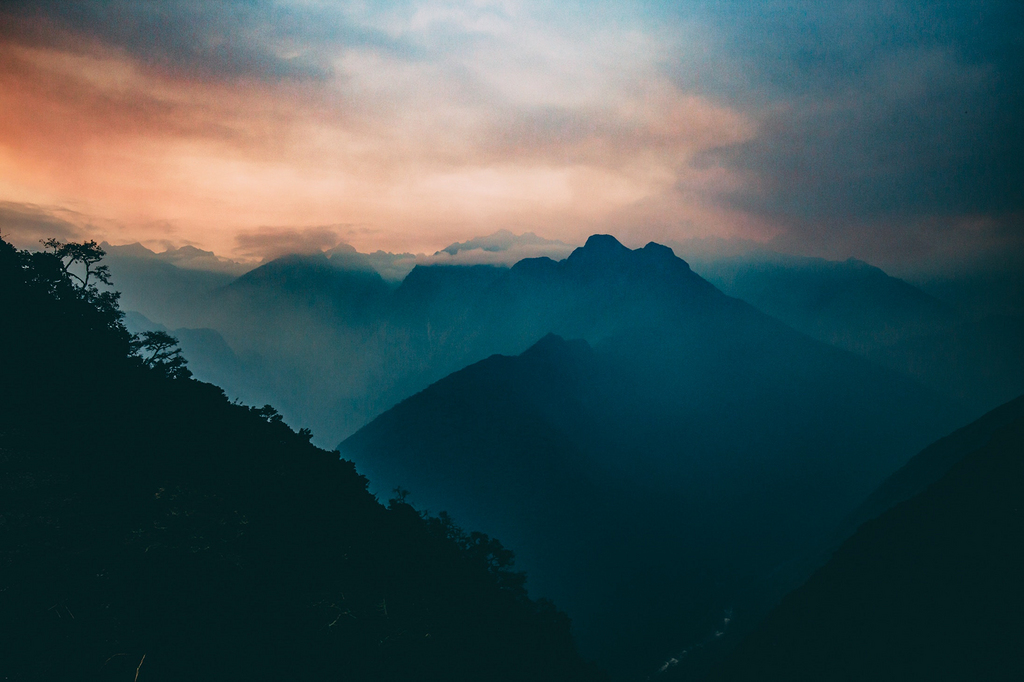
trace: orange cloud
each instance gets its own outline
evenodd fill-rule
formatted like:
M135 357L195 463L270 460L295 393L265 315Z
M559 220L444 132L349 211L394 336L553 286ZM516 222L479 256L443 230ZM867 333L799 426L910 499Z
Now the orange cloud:
M333 81L193 80L137 62L123 52L90 42L59 47L0 46L0 199L68 207L91 217L96 237L115 241L191 243L226 254L244 255L248 247L238 239L262 225L357 225L338 237L366 250L434 251L440 245L499 228L530 230L574 242L617 216L644 215L654 204L676 217L661 215L662 223L685 227L704 220L735 221L740 218L722 210L709 211L710 195L736 181L722 168L695 168L690 161L702 151L751 138L756 128L745 116L703 98L679 91L645 62L622 65L632 78L605 82L595 71L571 96L557 97L534 91L503 93L457 77L458 69L400 59L363 48L340 51Z

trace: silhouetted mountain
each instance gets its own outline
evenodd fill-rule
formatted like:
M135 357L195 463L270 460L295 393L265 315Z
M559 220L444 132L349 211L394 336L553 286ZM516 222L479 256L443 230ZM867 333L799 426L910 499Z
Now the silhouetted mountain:
M923 472L945 467L949 450L972 441L980 445L924 490L863 525L807 583L786 598L713 676L713 680L969 680L1015 680L1024 678L1024 661L1020 647L1024 634L1020 613L1024 607L1024 551L1021 546L1024 530L1024 421L1021 411L1022 397L926 450L879 491L887 497Z
M356 680L568 680L601 679L575 652L567 619L549 604L528 600L521 575L511 570L511 553L486 535L464 533L444 517L425 517L397 498L386 508L373 498L351 464L311 445L309 432L293 432L270 406L258 409L230 403L217 387L191 380L179 365L149 354L156 347L130 335L121 324L115 296L73 284L54 255L21 253L0 241L0 316L5 321L0 387L5 408L0 415L0 628L0 669L9 680L282 680L333 677Z
M324 304L332 306L339 315L372 310L377 298L386 294L390 290L367 260L356 253L336 253L330 259L323 253L311 255L293 255L281 257L250 271L231 283L227 290L232 293L244 290L255 290L268 297L286 296L289 304L319 305Z
M544 340L518 357L494 356L459 371L391 409L339 446L378 485L407 487L419 503L514 540L537 594L555 596L573 616L584 645L619 671L653 671L666 654L710 629L742 588L805 548L810 540L830 528L941 428L942 402L912 382L850 354L812 340L713 288L666 248L653 244L631 251L609 237L594 237L563 262L537 259L520 262L481 293L467 319L466 356L487 348L516 349L530 336ZM550 332L585 340L571 343L546 335Z
M863 523L876 517L896 505L921 493L933 483L941 478L954 466L972 452L989 443L995 434L1009 425L1024 418L1024 395L993 410L977 420L928 446L887 479L845 522L838 532L844 539Z

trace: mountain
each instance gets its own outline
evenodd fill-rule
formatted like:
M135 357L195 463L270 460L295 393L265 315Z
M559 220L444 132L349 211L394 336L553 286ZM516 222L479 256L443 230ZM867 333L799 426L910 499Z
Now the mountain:
M607 237L608 268L595 262L587 269L575 260L600 251L600 238L561 261L518 257L545 244L528 236L500 234L456 244L434 256L363 254L344 244L323 255L290 256L269 262L233 281L221 274L181 269L150 254L144 259L118 256L111 261L115 285L124 291L123 304L170 329L215 329L249 369L246 381L238 384L227 371L219 375L230 395L245 395L254 402L274 402L290 422L315 429L319 445L334 445L404 398L459 369L496 353L518 355L548 332L594 342L603 331L588 326L590 317L613 329L644 322L632 304L653 306L651 314L677 316L671 294L662 300L655 288L673 285L661 266L677 259L664 246L648 245L630 268L652 268L646 281L652 289L627 300L615 289L623 275L615 253L629 250ZM948 307L900 280L859 262L833 262L761 252L744 258L702 255L695 267L731 294L740 295L790 326L826 342L851 349L891 369L913 377L962 405L964 422L1024 389L1016 326L972 321L959 337L953 333L961 318L947 316ZM496 264L460 265L493 257ZM743 280L749 284L743 292L729 288ZM583 278L574 285L562 272ZM697 274L688 272L694 287L699 287Z
M132 259L141 259L166 263L181 269L221 273L233 276L239 276L252 269L253 265L218 256L214 252L199 249L189 244L178 248L169 248L162 252L155 252L138 243L115 246L103 241L100 245L109 260Z
M954 323L955 317L951 308L907 282L890 276L878 268L858 260L833 261L765 252L703 261L694 265L698 272L727 294L742 299L762 311L819 340L859 353L890 345L902 339L938 330Z
M216 329L242 358L254 361L267 400L272 399L288 420L295 424L318 429L328 443L358 428L379 403L376 393L388 390L390 370L382 361L382 321L393 288L357 254L346 258L316 254L280 257L257 268L210 294L200 317L201 326Z
M135 311L167 327L202 327L199 311L205 310L213 293L232 282L238 275L227 272L184 268L137 244L125 246L111 246L105 243L101 246L107 253L103 261L110 269L114 289L121 293L120 305L125 309Z
M523 260L482 290L459 326L466 331L446 346L466 358L493 349L508 354L491 356L447 377L381 415L338 447L384 491L402 485L422 507L447 510L458 520L511 539L530 574L533 594L555 597L573 617L583 645L623 675L653 671L666 654L711 629L739 592L833 527L915 451L938 434L951 413L940 399L907 379L807 337L714 288L662 245L629 250L610 237L596 236L564 261ZM515 356L531 337L541 341Z
M10 680L279 680L333 677L358 680L603 680L575 651L568 619L550 604L528 599L510 551L485 534L463 532L447 518L424 516L400 499L379 505L351 464L311 445L309 431L292 431L270 405L259 409L229 402L219 388L195 380L152 357L123 327L114 296L73 284L54 255L19 252L0 241L0 315L5 321L5 352L0 359L0 393L6 406L0 415L0 603L0 668Z
M876 517L885 511L923 492L967 455L989 443L997 432L1024 418L1024 395L993 410L972 423L933 443L916 455L882 484L845 522L839 532L844 539L863 523Z
M722 291L752 304L758 309L815 338L862 355L878 363L911 376L965 406L965 414L976 417L1024 391L1024 355L1018 349L1024 346L1024 317L1017 313L984 313L991 308L1010 309L998 301L1012 285L978 285L965 302L964 286L931 284L930 288L951 298L949 304L900 279L889 276L881 270L857 260L837 261L793 256L761 250L731 256L703 255L693 267Z
M1024 527L1024 418L1019 399L950 438L974 440L980 445L924 490L863 525L806 584L788 596L712 676L712 680L1014 680L1024 678L1024 658L1019 650L1024 631L1019 615L1024 605L1024 552L1021 548ZM948 440L920 454L895 478L906 479L916 470L931 470L937 453L950 445ZM901 487L899 480L891 480L887 490Z
M729 628L719 627L721 634L684 649L667 660L664 672L669 673L666 679L701 680L714 665L759 624L760 619L776 607L785 595L797 588L826 563L845 541L865 523L921 493L974 451L988 444L996 433L1024 417L1024 395L994 410L968 425L930 444L889 477L866 499L835 527L831 529L808 551L777 567L762 580L748 587L735 601L734 612L742 617L730 618Z

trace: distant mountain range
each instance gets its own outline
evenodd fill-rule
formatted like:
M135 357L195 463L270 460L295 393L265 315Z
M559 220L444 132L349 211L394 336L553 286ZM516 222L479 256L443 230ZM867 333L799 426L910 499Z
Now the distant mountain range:
M858 260L834 261L763 252L752 255L736 256L691 264L706 278L727 294L749 302L760 310L821 341L863 354L906 338L936 331L953 323L955 319L952 308L902 280L889 276L880 269Z
M499 322L508 309L485 302L509 280L521 278L522 269L512 273L505 265L536 249L567 254L568 246L528 234L499 233L450 245L433 256L359 252L344 244L321 255L289 256L265 264L238 277L224 270L243 266L188 246L159 255L138 245L109 248L108 260L125 309L135 311L169 329L215 329L246 367L244 381L225 378L225 389L233 396L278 404L292 422L313 427L324 445L337 442L398 401L450 373L496 352L518 354L555 327L529 322L509 336ZM962 406L965 421L1024 390L1024 317L965 317L963 311L859 261L836 262L776 254L746 244L742 253L712 255L698 247L694 267L717 287L818 340L861 354L877 363L914 377ZM199 347L187 351L197 366L214 366L216 358L203 359Z
M1024 319L1023 311L998 302L1005 295L998 285L985 286L969 278L962 292L951 281L934 289L951 297L949 304L864 262L852 259L841 262L754 250L740 255L703 257L692 263L697 271L724 292L747 301L760 310L817 339L861 354L880 364L908 374L962 404L974 417L1024 392Z

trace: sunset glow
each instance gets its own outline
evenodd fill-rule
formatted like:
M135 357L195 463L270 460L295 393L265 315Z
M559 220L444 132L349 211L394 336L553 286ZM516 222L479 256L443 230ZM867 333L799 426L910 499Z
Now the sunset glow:
M283 234L325 249L342 240L364 250L431 252L453 241L508 228L579 244L593 232L613 232L632 244L707 236L799 240L804 252L835 256L875 256L891 250L879 240L894 239L913 259L959 248L948 232L966 216L985 215L993 227L971 241L981 250L1020 232L1020 194L980 200L967 187L962 205L949 206L924 165L937 153L939 166L999 153L975 124L975 139L955 142L971 150L946 149L942 131L931 148L918 142L932 128L904 124L892 159L893 140L860 140L860 128L887 125L939 97L938 116L996 87L1020 69L974 55L961 39L869 54L833 36L781 32L778 38L862 62L842 65L826 87L808 72L800 83L782 83L768 55L779 47L743 42L754 18L704 11L679 12L651 4L604 4L586 8L481 1L399 3L384 9L364 4L268 3L231 9L210 5L191 15L184 6L86 5L72 12L57 5L15 6L3 16L0 73L0 199L17 217L4 228L16 241L32 244L54 219L76 236L160 246L196 245L238 258L259 258L253 236ZM843 19L824 12L811 18L825 34ZM886 194L905 185L907 210ZM1002 121L1000 112L989 110L965 115ZM894 28L914 36L913 16Z

